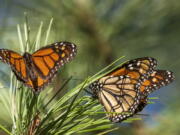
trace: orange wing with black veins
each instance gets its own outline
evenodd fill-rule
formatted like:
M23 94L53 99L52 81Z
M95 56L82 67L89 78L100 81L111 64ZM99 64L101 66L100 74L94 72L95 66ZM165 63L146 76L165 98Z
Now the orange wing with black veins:
M142 57L144 58L139 58L132 60L131 60L127 62L121 66L117 68L105 76L118 76L127 75L131 77L131 78L138 79L142 78L142 79L146 78L152 73L154 69L157 65L157 63L156 59L149 57Z
M34 53L32 55L32 59L35 66L35 68L37 72L41 77L42 78L46 80L52 78L59 68L63 66L63 65L71 60L75 57L76 53L76 45L73 44L68 42L58 42L51 45L44 47L40 49Z
M174 76L172 72L167 70L154 70L153 73L152 72L148 79L143 81L140 87L140 91L143 95L147 96L148 95L154 91L161 88L162 87L167 85L173 81L175 77Z
M172 82L175 78L172 72L167 70L154 70L151 74L148 79L144 80L140 86L140 92L141 96L140 103L137 108L135 112L139 112L144 109L144 108L147 104L147 98L149 94L156 90L160 89L162 87L167 85Z
M24 82L28 80L28 78L26 68L25 61L21 55L13 51L6 49L0 49L0 59L4 62L10 65L12 70L15 74L16 76L19 80Z

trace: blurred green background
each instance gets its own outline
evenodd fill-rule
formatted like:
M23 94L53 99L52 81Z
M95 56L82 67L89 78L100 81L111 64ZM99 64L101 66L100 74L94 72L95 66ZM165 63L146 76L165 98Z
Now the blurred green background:
M37 33L41 20L44 24L42 29L46 32L50 19L54 19L51 32L48 43L53 43L57 41L69 41L78 45L78 55L72 62L68 64L61 70L59 75L55 80L55 88L59 88L59 82L71 75L77 80L73 82L73 85L77 84L79 79L80 80L94 74L121 56L127 56L122 61L139 57L148 56L155 57L158 61L158 68L170 70L174 72L176 79L173 83L166 87L160 89L150 96L155 96L159 97L155 104L148 105L141 113L150 115L148 116L141 116L143 121L139 121L129 124L115 124L120 128L108 135L157 135L161 134L166 135L180 135L180 91L179 93L180 86L179 82L180 70L180 60L179 62L180 54L180 0L114 0L43 0L0 0L0 48L5 48L15 50L20 53L19 42L16 25L19 24L23 27L24 20L24 12L27 12L31 31L30 37L33 45L34 38ZM0 63L0 72L1 84L9 86L10 69L6 64ZM4 122L8 123L6 117L2 117ZM2 114L0 110L0 115L3 116L6 114Z

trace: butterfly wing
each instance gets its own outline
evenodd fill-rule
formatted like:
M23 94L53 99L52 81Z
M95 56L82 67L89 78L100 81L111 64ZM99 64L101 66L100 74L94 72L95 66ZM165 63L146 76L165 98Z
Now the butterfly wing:
M43 79L39 76L38 75L39 74L35 74L37 75L37 79L36 81L31 80L30 78L26 81L24 83L27 87L32 88L34 92L39 92L41 90L50 83L51 80L47 79Z
M131 78L138 79L142 79L146 78L152 73L154 69L157 65L157 63L156 59L149 57L142 57L144 58L139 58L132 60L129 61L125 63L121 66L117 68L108 74L108 75L113 76L118 76L127 75L131 77Z
M19 80L24 82L28 80L28 78L26 68L25 62L23 58L24 57L19 54L13 51L6 49L0 49L0 60L1 60L6 63L10 65L12 70L15 74L16 76Z
M69 42L58 42L51 45L44 47L40 49L34 53L32 55L32 59L36 70L40 77L45 80L52 78L60 67L71 60L75 57L77 51L76 46L76 45Z
M153 92L154 91L161 88L162 87L167 85L173 81L174 80L174 76L172 72L171 71L163 70L154 70L148 78L148 79L143 81L140 87L141 94L146 96Z
M135 112L136 113L137 113L143 110L146 105L148 104L147 101L148 101L147 98L149 94L156 90L161 88L162 87L167 85L173 81L175 77L174 76L172 72L167 70L154 70L151 74L148 79L143 81L140 87L140 93L141 97L140 102Z
M97 96L100 102L104 107L104 108L107 113L108 118L113 122L120 122L125 119L131 116L134 112L138 105L139 99L139 88L138 81L128 76L124 75L125 76L117 76L113 77L111 76L107 76L102 78L97 82L92 84L91 87L92 91L96 91Z

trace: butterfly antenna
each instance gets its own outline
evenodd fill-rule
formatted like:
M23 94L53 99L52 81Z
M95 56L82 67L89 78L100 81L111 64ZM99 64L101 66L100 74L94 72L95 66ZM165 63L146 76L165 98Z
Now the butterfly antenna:
M62 86L54 95L45 105L44 108L46 108L53 99L63 90L61 89L65 89L64 88L67 84L72 78L72 76L70 77L64 82Z
M72 81L82 81L84 79L77 78L73 78ZM62 78L63 81L69 80L66 78Z
M144 116L151 116L148 114L143 114L139 113L135 115Z
M84 88L84 91L91 95L93 95L93 93Z

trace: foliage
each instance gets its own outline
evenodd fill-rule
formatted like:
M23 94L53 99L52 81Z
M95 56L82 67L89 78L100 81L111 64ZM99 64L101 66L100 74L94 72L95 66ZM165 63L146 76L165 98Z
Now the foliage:
M85 96L79 97L80 92L91 83L98 78L102 76L101 72L107 69L119 60L119 59L110 65L105 68L101 71L93 76L87 79L78 85L58 99L56 100L54 99L57 94L63 90L71 78L65 81L64 84L46 104L43 102L49 98L48 93L53 93L52 88L47 89L40 93L33 93L33 91L17 81L15 76L11 75L11 86L9 90L6 90L9 88L1 88L5 91L4 96L1 97L1 100L8 111L13 122L9 125L11 129L7 129L2 125L0 125L1 129L8 134L18 135L20 134L31 135L58 134L65 134L69 135L75 133L83 133L90 132L98 130L102 130L113 127L113 123L110 123L106 117L97 117L97 114L102 113L102 107L98 104L97 100L95 100L90 96ZM20 25L17 25L18 34L22 51L26 51L31 52L40 48L40 44L42 27L43 22L40 25L34 45L30 47L30 42L29 38L30 34L30 28L28 24L27 17L26 19L27 22L24 25L24 32L25 30L24 39L21 32ZM47 42L51 27L52 23L52 18L50 24L47 30L46 35L45 42ZM102 131L107 133L113 130ZM128 121L130 122L134 119L130 119ZM51 104L51 106L48 105Z
M101 69L117 58L124 55L129 59L144 56L152 56L158 60L158 67L174 71L176 80L172 85L161 89L157 94L159 98L156 104L150 105L144 113L150 113L150 117L158 120L147 122L142 122L119 126L119 130L112 132L115 134L136 134L140 132L143 134L157 134L162 132L162 130L168 130L167 134L175 134L179 131L177 126L180 120L179 116L174 120L174 116L177 116L179 99L179 82L180 71L179 73L180 64L178 60L180 47L179 45L180 41L180 25L179 21L180 17L180 2L177 0L166 1L168 0L132 0L116 0L112 1L106 0L65 0L60 1L58 0L53 1L47 0L33 0L29 1L19 0L18 1L2 0L1 11L0 32L2 38L0 40L1 44L1 48L9 48L20 51L15 26L18 23L22 21L23 12L26 11L30 19L30 24L34 24L31 28L31 35L30 40L35 42L36 36L35 30L39 29L39 20L43 20L42 35L46 33L43 26L47 26L47 22L53 17L55 22L52 26L52 31L48 40L49 43L60 40L66 40L74 43L78 45L78 55L75 60L63 69L63 74L61 71L61 76L58 76L53 85L56 92L60 87L57 82L63 82L64 77L71 75L76 76L76 81L72 80L67 87L70 89L84 79ZM0 76L2 85L6 87L9 86L9 71L4 64L0 64L1 68ZM7 113L2 113L3 118L6 118L4 123L10 123ZM157 112L156 117L148 111L153 109ZM44 44L45 39L40 39L40 44ZM58 96L62 97L63 90ZM161 107L159 112L155 109ZM153 125L153 131L151 131L151 125ZM165 124L167 122L170 124Z

